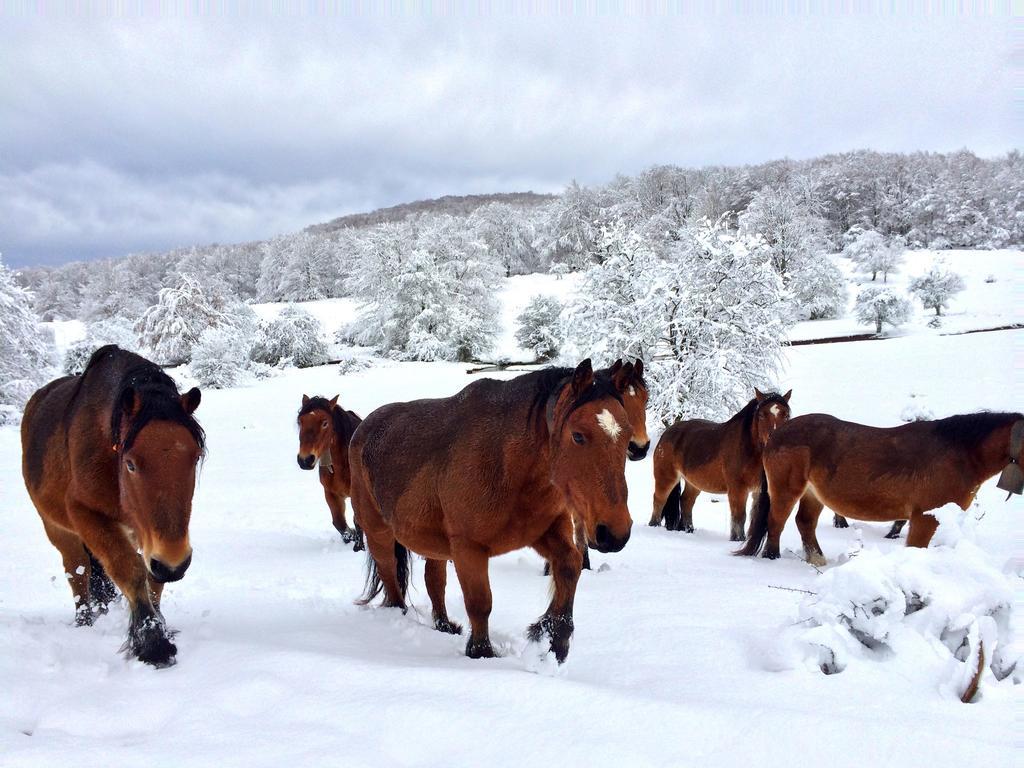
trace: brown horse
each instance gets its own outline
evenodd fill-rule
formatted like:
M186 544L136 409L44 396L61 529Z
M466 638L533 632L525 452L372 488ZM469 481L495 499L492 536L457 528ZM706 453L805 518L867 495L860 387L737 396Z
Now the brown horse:
M784 395L773 393L764 394L755 388L755 397L727 422L719 423L698 419L677 422L663 434L655 450L653 467L655 483L652 516L649 524L656 527L665 519L667 529L693 533L692 511L695 501L701 492L727 494L731 513L730 541L743 541L748 495L759 488L762 474L761 457L764 446L773 432L789 419L791 390ZM680 478L684 484L680 493Z
M76 605L76 623L88 626L115 596L114 584L127 598L132 615L125 650L142 661L158 666L174 664L176 650L159 608L163 584L182 579L192 559L188 530L198 463L204 452L204 432L192 416L201 399L198 388L181 395L172 380L154 363L111 345L96 350L81 376L58 378L35 393L28 403L22 424L23 477L51 544L60 552Z
M650 444L646 423L646 410L649 394L643 375L643 361L637 358L635 363L629 362L623 363L620 358L609 368L598 370L594 377L607 379L621 396L623 405L632 433L627 450L627 457L632 461L639 461L646 457ZM583 555L583 570L592 570L583 526L577 518L576 525L577 543ZM546 563L543 575L550 575L550 563Z
M458 634L462 628L449 620L445 604L446 560L454 560L472 629L465 653L472 658L494 656L487 630L491 604L488 559L529 545L552 564L554 594L546 612L528 631L532 641L547 637L559 663L566 658L573 628L572 609L583 558L575 538L576 519L583 525L588 543L603 552L619 551L629 539L631 528L624 469L631 431L620 395L607 379L595 378L589 359L575 368L552 368L523 375L509 381L478 380L452 397L386 405L371 413L357 429L350 444L353 507L366 536L370 570L364 604L384 591L384 605L405 608L410 549L427 557L425 581L437 630Z
M764 557L778 559L780 534L795 504L800 501L796 519L808 563L826 563L814 531L823 506L854 519L870 521L910 520L907 546L927 547L939 523L928 511L952 502L967 510L982 483L1010 464L1020 464L1022 450L1019 443L1011 448L1011 429L1024 419L1023 414L981 412L931 421L919 421L892 428L876 428L843 421L829 415L813 414L795 418L772 434L763 456L765 474L746 545L736 553L753 557L761 548L767 535Z
M337 403L339 395L330 400L319 396L309 397L303 394L302 405L297 416L300 443L297 459L299 467L304 470L311 470L319 463L319 477L332 517L333 524L345 543L353 543L354 552L364 550L362 533L358 526L349 527L346 520L346 499L350 496L351 482L348 447L351 437L361 420L354 412L342 409Z

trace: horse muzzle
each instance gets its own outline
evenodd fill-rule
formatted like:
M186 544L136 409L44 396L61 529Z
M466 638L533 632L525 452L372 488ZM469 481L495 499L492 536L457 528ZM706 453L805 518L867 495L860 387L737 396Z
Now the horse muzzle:
M597 525L595 531L595 540L591 545L601 553L617 552L622 550L630 538L632 524L631 522L624 536L620 538L613 535L610 528L604 524Z
M297 456L297 462L300 468L304 470L312 470L315 466L318 458L312 454L307 455L309 456L304 457L300 455Z
M646 457L650 446L650 442L649 440L642 445L631 442L628 444L627 453L629 460L634 461L639 461Z
M182 579L191 562L192 557L191 553L178 565L172 568L156 558L150 558L149 569L152 578L159 583L163 583L174 582Z

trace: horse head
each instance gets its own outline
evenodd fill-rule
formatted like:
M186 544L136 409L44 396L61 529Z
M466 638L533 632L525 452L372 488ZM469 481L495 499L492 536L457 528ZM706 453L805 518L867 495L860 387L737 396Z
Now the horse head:
M115 412L117 443L113 446L120 458L118 471L120 504L142 553L144 564L154 580L161 583L182 579L193 555L188 533L198 463L204 452L204 434L192 415L200 403L201 393L196 387L176 398L127 385L122 391Z
M646 422L646 410L649 394L643 375L643 362L638 358L635 363L618 361L607 371L621 397L632 432L628 447L628 458L632 461L642 460L647 455L650 445Z
M566 384L552 396L548 414L552 483L560 490L569 506L583 523L588 544L602 552L620 551L629 539L632 522L627 505L625 466L627 447L633 432L622 398L610 380L596 377L588 358L579 364Z
M329 401L322 397L303 395L301 408L297 417L300 443L297 459L299 467L305 470L312 470L321 458L330 456L329 450L334 436L333 425L333 412L339 398L338 394Z
M789 404L792 390L787 391L783 396L777 393L763 393L755 387L755 411L751 427L752 435L756 445L763 447L767 442L773 432L790 418L791 410Z

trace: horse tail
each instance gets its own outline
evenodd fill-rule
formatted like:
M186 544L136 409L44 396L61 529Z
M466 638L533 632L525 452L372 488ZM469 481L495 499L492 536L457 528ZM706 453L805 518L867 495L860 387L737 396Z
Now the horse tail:
M366 572L363 595L356 603L360 605L367 605L385 590L376 561L367 547ZM408 549L396 540L394 544L394 551L396 562L396 574L401 600L405 598L407 591L410 572L411 555Z
M768 527L771 505L768 489L767 473L762 468L761 479L761 485L751 517L747 540L743 547L733 553L743 556L754 556L761 550L768 531Z
M677 481L670 493L662 509L661 514L662 518L665 522L666 530L677 530L681 516L680 500L681 496L681 481Z

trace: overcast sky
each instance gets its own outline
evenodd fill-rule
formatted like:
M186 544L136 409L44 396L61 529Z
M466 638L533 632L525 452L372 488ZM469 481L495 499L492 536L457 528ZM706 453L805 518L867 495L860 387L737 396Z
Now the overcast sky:
M0 10L0 248L8 265L50 263L183 245L258 239L347 213L445 194L527 190L555 192L571 179L594 184L656 164L735 164L861 148L884 150L950 150L966 147L990 157L1012 148L1021 126L1013 101L1013 47L1008 19L727 15L559 17L360 17L101 20L3 16Z

